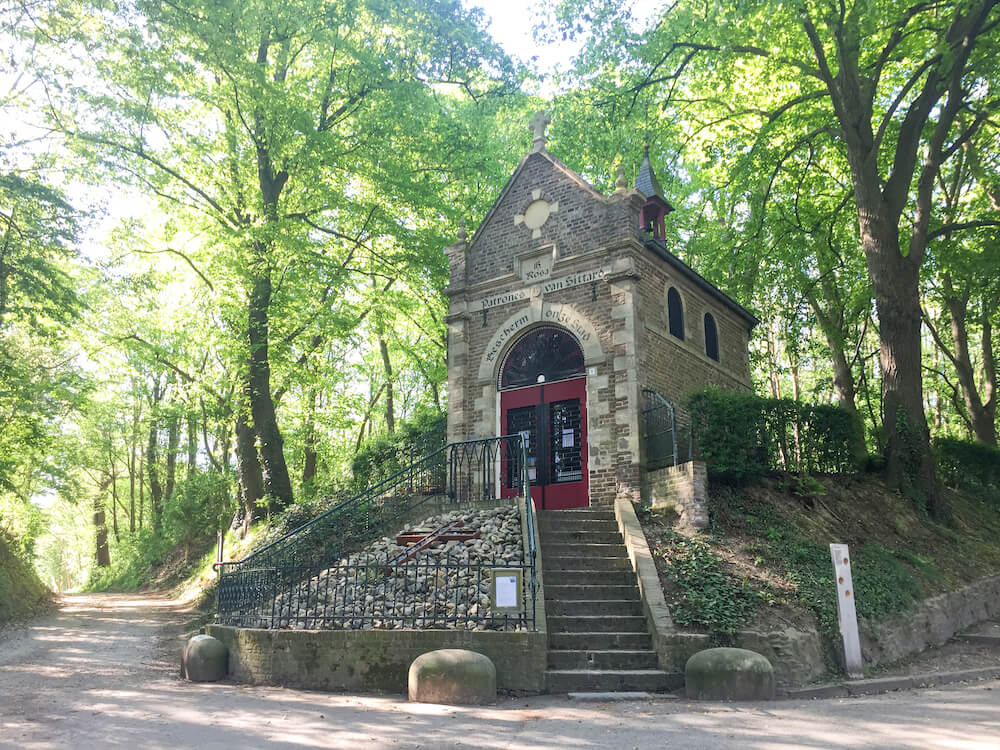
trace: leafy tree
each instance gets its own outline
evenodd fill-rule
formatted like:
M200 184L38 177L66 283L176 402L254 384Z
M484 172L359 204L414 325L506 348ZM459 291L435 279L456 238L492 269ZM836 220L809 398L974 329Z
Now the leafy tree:
M860 240L878 311L888 473L897 483L926 494L927 507L938 517L947 517L949 509L939 493L922 401L919 276L932 226L934 182L944 164L985 125L997 102L993 78L997 49L995 27L1000 21L995 0L950 4L864 0L851 3L812 2L792 6L777 0L759 3L673 3L648 33L640 34L625 22L621 4L562 3L562 21L569 25L584 11L595 21L597 41L583 58L585 72L604 71L601 84L612 107L630 109L649 96L681 121L697 112L703 127L722 132L753 165L761 145L781 144L778 162L765 163L767 175L781 172L790 158L814 147L835 155L849 176ZM624 53L624 63L612 63L614 52ZM760 181L759 173L747 172L744 179ZM756 192L767 195L768 180Z
M241 471L253 466L258 450L264 491L274 508L292 501L292 485L278 425L275 376L286 366L312 354L341 315L337 301L351 301L361 254L377 260L381 278L392 278L392 267L425 259L431 235L417 213L431 196L440 211L449 157L472 150L467 129L452 124L455 108L443 94L457 91L476 103L509 89L509 64L476 28L474 19L449 2L288 2L172 3L140 0L94 16L95 29L73 65L89 71L102 85L70 89L50 113L57 127L87 149L97 149L112 174L131 174L136 184L159 195L188 216L185 233L201 235L196 253L173 248L195 269L215 299L242 383L238 418L244 421ZM50 73L57 81L71 77L53 61ZM406 253L382 253L386 237ZM256 448L247 444L252 427Z

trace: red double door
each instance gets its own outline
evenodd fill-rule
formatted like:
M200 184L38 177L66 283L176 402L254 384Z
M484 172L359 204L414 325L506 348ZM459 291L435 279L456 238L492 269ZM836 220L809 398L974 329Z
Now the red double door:
M531 483L531 493L536 509L552 510L585 507L589 505L588 488L586 410L586 378L568 380L505 391L501 392L501 434L521 434L527 442L528 477Z

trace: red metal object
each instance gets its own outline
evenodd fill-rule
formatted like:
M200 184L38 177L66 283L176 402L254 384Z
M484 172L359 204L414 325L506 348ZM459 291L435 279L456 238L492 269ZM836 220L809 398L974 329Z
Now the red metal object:
M464 541L480 538L480 531L455 531L465 525L463 520L457 520L432 531L423 531L419 530L401 533L396 538L397 544L407 544L411 545L388 562L389 567L395 567L414 557L420 552L438 543L449 541Z

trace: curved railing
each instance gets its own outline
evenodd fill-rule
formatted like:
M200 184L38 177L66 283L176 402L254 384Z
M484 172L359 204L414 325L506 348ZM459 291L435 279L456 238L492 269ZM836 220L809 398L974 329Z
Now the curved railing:
M289 624L289 616L282 611L281 601L301 583L377 538L395 530L404 519L433 498L444 505L486 501L529 496L525 447L520 435L451 443L339 504L314 519L238 561L218 563L217 619L220 623L249 627L278 627ZM534 521L528 501L530 544L526 588L530 590L532 611L534 603L535 577Z

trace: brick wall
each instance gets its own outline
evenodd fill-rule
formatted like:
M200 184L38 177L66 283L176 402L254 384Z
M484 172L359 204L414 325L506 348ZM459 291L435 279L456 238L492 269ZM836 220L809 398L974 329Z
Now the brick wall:
M653 386L676 403L686 391L709 382L736 388L750 388L746 330L737 317L682 278L674 279L666 265L645 247L638 227L643 195L623 189L604 197L544 150L526 156L468 245L461 241L447 249L451 270L449 324L449 441L491 437L499 432L497 380L506 353L523 334L541 325L560 325L570 330L582 345L587 373L588 460L591 504L609 504L619 495L640 498L640 389ZM665 299L667 283L676 283L688 309L689 340L681 345L666 334ZM710 308L717 321L721 356L718 364L705 356L700 317ZM538 201L548 202L548 218L539 226L531 226L529 206ZM559 286L557 280L580 279L588 273L587 281Z
M644 473L644 498L654 509L673 508L680 516L678 527L683 530L692 531L708 527L708 485L706 464L701 461L689 461L682 464Z

